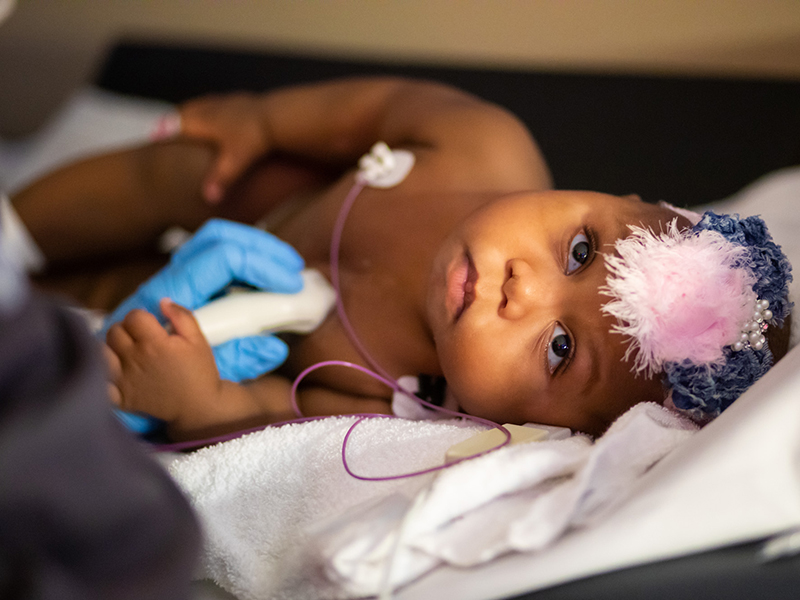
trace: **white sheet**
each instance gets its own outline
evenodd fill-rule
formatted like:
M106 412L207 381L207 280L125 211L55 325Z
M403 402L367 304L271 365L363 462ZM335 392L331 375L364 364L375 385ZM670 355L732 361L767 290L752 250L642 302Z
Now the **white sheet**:
M89 86L78 90L65 104L37 133L23 140L0 140L0 189L11 193L57 166L90 155L148 141L160 117L173 110L173 106L167 103L153 100L129 97L108 92Z

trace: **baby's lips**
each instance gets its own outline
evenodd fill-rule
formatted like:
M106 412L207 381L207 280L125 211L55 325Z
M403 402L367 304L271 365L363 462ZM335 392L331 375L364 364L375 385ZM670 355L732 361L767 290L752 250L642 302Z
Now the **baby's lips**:
M174 137L181 132L181 119L180 114L176 112L168 113L159 118L150 134L151 141L158 141Z

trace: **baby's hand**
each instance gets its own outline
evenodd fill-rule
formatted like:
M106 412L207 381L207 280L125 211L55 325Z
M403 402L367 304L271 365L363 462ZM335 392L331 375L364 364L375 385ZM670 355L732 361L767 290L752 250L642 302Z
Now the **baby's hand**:
M208 96L186 102L180 108L181 133L188 137L210 141L217 145L219 153L203 183L203 195L208 203L215 204L220 201L229 187L259 158L271 151L268 127L264 119L258 95L246 93L236 94Z
M112 401L126 411L143 412L173 424L191 418L193 413L213 404L219 398L221 381L217 372L212 352L190 311L164 298L161 302L161 310L172 326L174 333L167 332L151 313L135 309L108 330L106 355L111 373L110 394Z

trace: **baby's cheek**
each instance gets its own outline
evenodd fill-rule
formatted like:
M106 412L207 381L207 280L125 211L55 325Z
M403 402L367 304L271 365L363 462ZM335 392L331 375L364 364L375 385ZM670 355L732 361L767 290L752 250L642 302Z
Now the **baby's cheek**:
M497 398L502 395L503 386L507 384L507 380L500 367L481 354L473 353L461 353L452 357L452 361L442 365L443 370L449 389L458 401L461 408L467 413L488 418L492 418L502 413Z

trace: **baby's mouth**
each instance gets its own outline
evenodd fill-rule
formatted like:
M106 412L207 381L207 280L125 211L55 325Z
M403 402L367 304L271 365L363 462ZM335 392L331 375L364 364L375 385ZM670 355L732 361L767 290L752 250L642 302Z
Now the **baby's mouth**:
M462 311L467 309L471 305L475 298L475 288L478 277L478 273L471 256L469 252L466 252L466 256L468 265L468 272L466 280L464 284L464 297Z
M478 277L478 273L471 256L469 252L465 251L463 256L451 275L449 286L449 290L448 298L449 302L454 309L454 321L458 321L461 316L464 312L471 305L475 298L475 288Z

